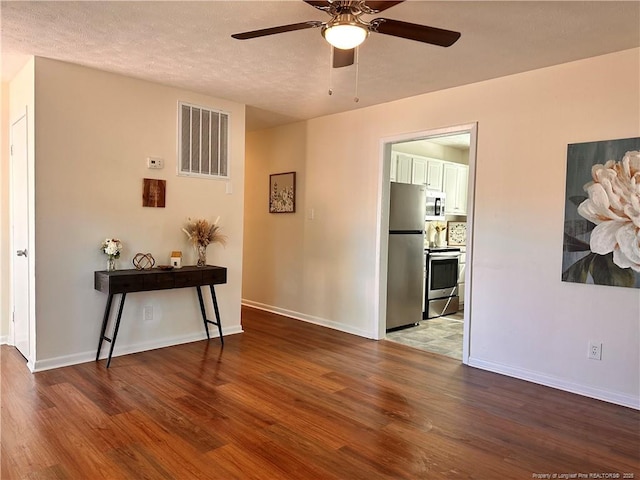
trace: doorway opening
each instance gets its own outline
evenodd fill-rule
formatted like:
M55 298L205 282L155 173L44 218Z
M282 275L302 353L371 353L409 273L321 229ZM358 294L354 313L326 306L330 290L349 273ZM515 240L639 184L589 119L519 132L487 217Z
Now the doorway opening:
M470 342L473 224L477 123L415 133L384 139L382 143L383 171L382 178L380 220L380 295L378 337L458 359L468 364ZM424 226L424 254L414 260L421 262L423 272L421 317L408 319L398 328L387 328L392 314L388 309L394 300L388 298L388 292L397 291L397 278L388 274L395 269L389 263L395 260L389 256L389 227L392 197L397 183L420 185L426 188L427 205ZM445 278L437 276L438 269L449 272L449 289L433 289L434 285L441 284ZM430 197L442 202L442 206L429 205ZM451 257L455 257L456 271L451 275Z

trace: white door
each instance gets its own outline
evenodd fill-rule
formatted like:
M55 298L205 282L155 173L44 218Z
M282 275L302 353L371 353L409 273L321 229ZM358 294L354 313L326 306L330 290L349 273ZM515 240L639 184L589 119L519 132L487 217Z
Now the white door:
M11 136L11 162L12 248L12 282L14 315L13 322L14 345L26 359L30 359L29 296L29 270L30 252L28 252L28 169L27 146L27 119L26 114L12 125Z

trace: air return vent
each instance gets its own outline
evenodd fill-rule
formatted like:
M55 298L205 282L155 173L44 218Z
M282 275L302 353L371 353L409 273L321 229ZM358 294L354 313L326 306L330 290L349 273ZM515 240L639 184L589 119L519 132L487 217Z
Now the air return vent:
M228 152L229 138L229 114L224 112L215 110L205 107L179 102L179 175L193 176L211 178L229 178Z

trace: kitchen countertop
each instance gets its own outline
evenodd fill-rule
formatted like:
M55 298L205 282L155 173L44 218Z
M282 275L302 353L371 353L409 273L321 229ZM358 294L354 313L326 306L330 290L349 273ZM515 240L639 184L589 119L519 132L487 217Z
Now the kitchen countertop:
M450 251L454 252L456 251L460 251L462 250L460 249L465 247L455 246L445 246L441 247L425 247L425 252L432 252L430 251L437 252Z

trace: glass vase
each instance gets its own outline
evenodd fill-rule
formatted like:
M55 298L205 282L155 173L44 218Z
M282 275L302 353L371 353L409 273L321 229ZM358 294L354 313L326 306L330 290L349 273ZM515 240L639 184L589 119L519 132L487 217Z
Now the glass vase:
M203 245L198 245L196 246L197 256L197 264L196 262L197 267L202 267L206 265L207 264L206 253L207 246Z
M116 259L114 256L110 255L109 254L107 261L107 271L115 271L116 269Z

